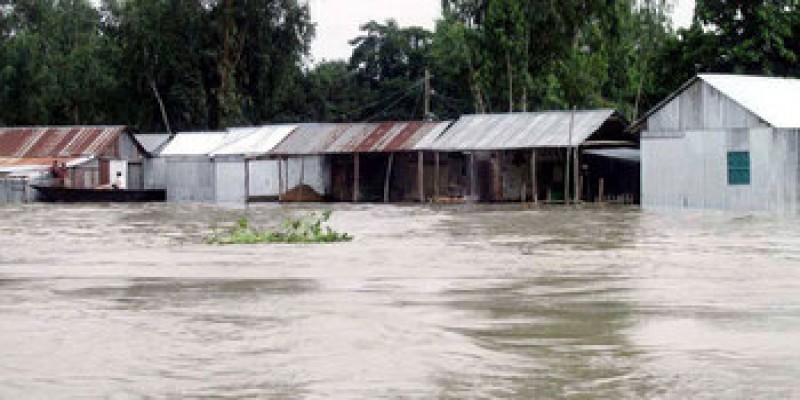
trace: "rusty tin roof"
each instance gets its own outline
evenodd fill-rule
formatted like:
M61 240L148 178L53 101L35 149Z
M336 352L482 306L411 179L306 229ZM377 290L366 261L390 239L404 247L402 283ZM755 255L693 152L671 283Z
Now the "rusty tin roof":
M110 147L128 129L123 126L75 126L71 127L18 127L0 128L0 157L25 158L67 158L83 156L97 156L106 155Z
M413 151L417 143L432 135L438 136L449 126L450 122L433 122L411 121L409 122L352 123L328 123L302 124L284 140L269 153L279 155L301 155L351 153L379 153Z

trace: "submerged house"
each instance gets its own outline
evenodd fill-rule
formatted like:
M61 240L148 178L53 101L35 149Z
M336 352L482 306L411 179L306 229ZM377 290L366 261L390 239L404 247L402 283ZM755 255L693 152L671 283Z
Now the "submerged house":
M451 127L441 134L419 143L415 149L431 152L435 161L433 197L442 201L457 201L461 200L502 202L511 201L598 201L613 200L629 203L638 201L639 183L638 145L636 136L626 132L627 121L615 110L588 110L472 115L463 116Z
M750 76L709 74L696 76L648 113L641 121L642 203L643 207L700 208L731 210L764 210L797 212L800 199L799 143L800 119L800 80Z
M142 164L144 180L143 185L143 189L166 189L166 162L164 158L160 157L161 152L171 139L172 135L168 133L144 133L133 135L136 139L150 156L144 159Z
M230 129L224 144L210 153L214 166L215 201L219 203L243 203L255 200L272 200L277 199L279 192L279 166L277 161L258 159L268 153L279 143L295 130L296 125L268 125L259 127Z
M167 202L214 202L216 197L215 190L215 170L213 162L209 154L224 144L227 134L226 132L183 132L175 135L159 154L164 161L165 171L165 186L167 194Z
M143 187L143 176L142 163L150 155L136 139L131 129L124 126L66 126L64 127L18 127L0 128L0 178L4 181L3 190L9 193L0 193L0 202L7 201L34 200L35 195L29 188L29 183L39 183L48 184L48 172L54 162L66 167L65 186L77 188L90 188L103 185L108 185L119 172L127 188L139 189Z
M324 199L336 201L371 202L389 202L418 201L425 199L426 171L430 162L425 160L424 152L416 149L416 145L430 136L440 136L451 122L433 122L411 121L406 122L302 124L281 143L270 152L272 158L280 160L282 173L280 198L286 201ZM307 193L312 188L314 193Z

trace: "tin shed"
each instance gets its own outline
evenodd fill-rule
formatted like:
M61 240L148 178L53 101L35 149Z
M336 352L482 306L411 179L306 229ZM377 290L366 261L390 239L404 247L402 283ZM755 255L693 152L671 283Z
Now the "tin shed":
M797 212L800 199L798 135L800 128L800 80L752 76L710 74L695 76L641 119L642 203L643 207L700 208L730 210L760 210Z
M425 170L431 168L431 160L425 163L423 152L416 149L416 145L430 136L437 136L449 126L450 122L405 121L401 122L302 124L270 153L281 161L284 175L281 193L292 193L293 187L309 185L309 181L320 185L313 190L324 189L316 195L337 201L413 201L424 200L425 187L432 184L431 178L426 178Z
M4 185L15 190L32 182L57 184L75 188L89 188L109 184L117 172L121 173L127 187L136 189L143 188L142 162L149 154L134 136L132 130L124 126L63 126L61 127L14 127L0 128L0 179L22 180L27 183ZM49 171L53 163L66 167L66 176L56 182L47 181ZM21 198L18 194L0 195L0 199L32 198L25 189Z
M213 159L215 172L215 201L221 203L235 203L239 204L255 200L266 200L277 199L279 171L278 160L255 160L269 153L278 143L285 139L295 129L297 125L266 125L266 126L230 129L227 143L209 153Z
M160 156L165 160L166 168L166 181L167 200L171 202L215 202L215 169L209 153L224 144L227 134L223 132L185 132L176 134L161 152Z
M466 199L474 201L587 201L604 200L611 197L633 202L638 192L638 164L605 159L603 153L588 154L587 149L612 148L631 148L635 152L637 137L626 132L627 122L615 109L574 111L552 111L521 113L466 115L441 134L417 145L416 149L433 151L438 173L436 195L447 201Z

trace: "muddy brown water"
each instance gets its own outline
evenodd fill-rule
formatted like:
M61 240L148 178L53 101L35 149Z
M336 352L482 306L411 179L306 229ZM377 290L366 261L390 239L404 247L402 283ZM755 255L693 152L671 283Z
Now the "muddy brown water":
M356 236L351 244L210 247L201 241L211 228L231 222L244 211L207 206L162 205L0 206L0 398L389 398L800 398L800 226L796 217L706 212L651 213L632 208L526 208L522 207L334 205L333 226ZM258 205L248 211L256 226L273 227L285 216L323 207Z

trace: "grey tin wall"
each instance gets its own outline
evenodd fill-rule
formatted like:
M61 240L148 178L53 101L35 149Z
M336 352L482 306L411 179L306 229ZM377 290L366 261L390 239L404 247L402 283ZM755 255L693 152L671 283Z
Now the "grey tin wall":
M648 118L647 123L647 131L656 132L671 132L692 130L739 128L764 128L768 126L755 115L709 85L701 80L698 80L679 95Z
M243 203L245 199L245 192L248 188L245 187L245 164L242 156L219 156L214 159L215 179L215 201L219 203ZM288 159L288 188L292 189L300 184L302 174L302 183L311 187L321 195L328 194L330 186L330 174L327 158L322 156L307 156ZM254 160L249 162L249 191L250 196L278 198L279 193L279 168L277 160Z
M647 119L647 131L642 133L641 148L642 207L699 208L730 210L760 210L796 212L798 200L798 132L772 129L752 113L701 80L699 80ZM751 184L742 186L728 185L727 155L728 151L750 151Z
M214 165L211 159L205 156L191 156L187 157L166 157L166 180L167 200L171 202L215 202L215 172Z
M152 158L145 158L142 163L144 179L144 189L165 189L167 186L167 162L165 158L159 157L154 157Z
M33 181L14 178L0 178L0 204L7 203L19 203L35 201L36 199L36 191L30 185Z
M226 156L224 157L218 157L214 159L215 181L215 198L217 203L236 203L243 204L245 201L245 192L246 188L245 181L246 176L244 158L239 156Z
M642 140L641 146L642 166L642 206L647 207L677 207L731 210L754 210L798 212L798 132L777 130L769 128L754 129L700 130L688 131L679 134L651 133L652 137ZM728 185L727 156L728 151L750 151L751 181L749 185Z
M270 197L277 198L279 187L279 174L278 161L274 160L255 160L250 162L250 196Z

